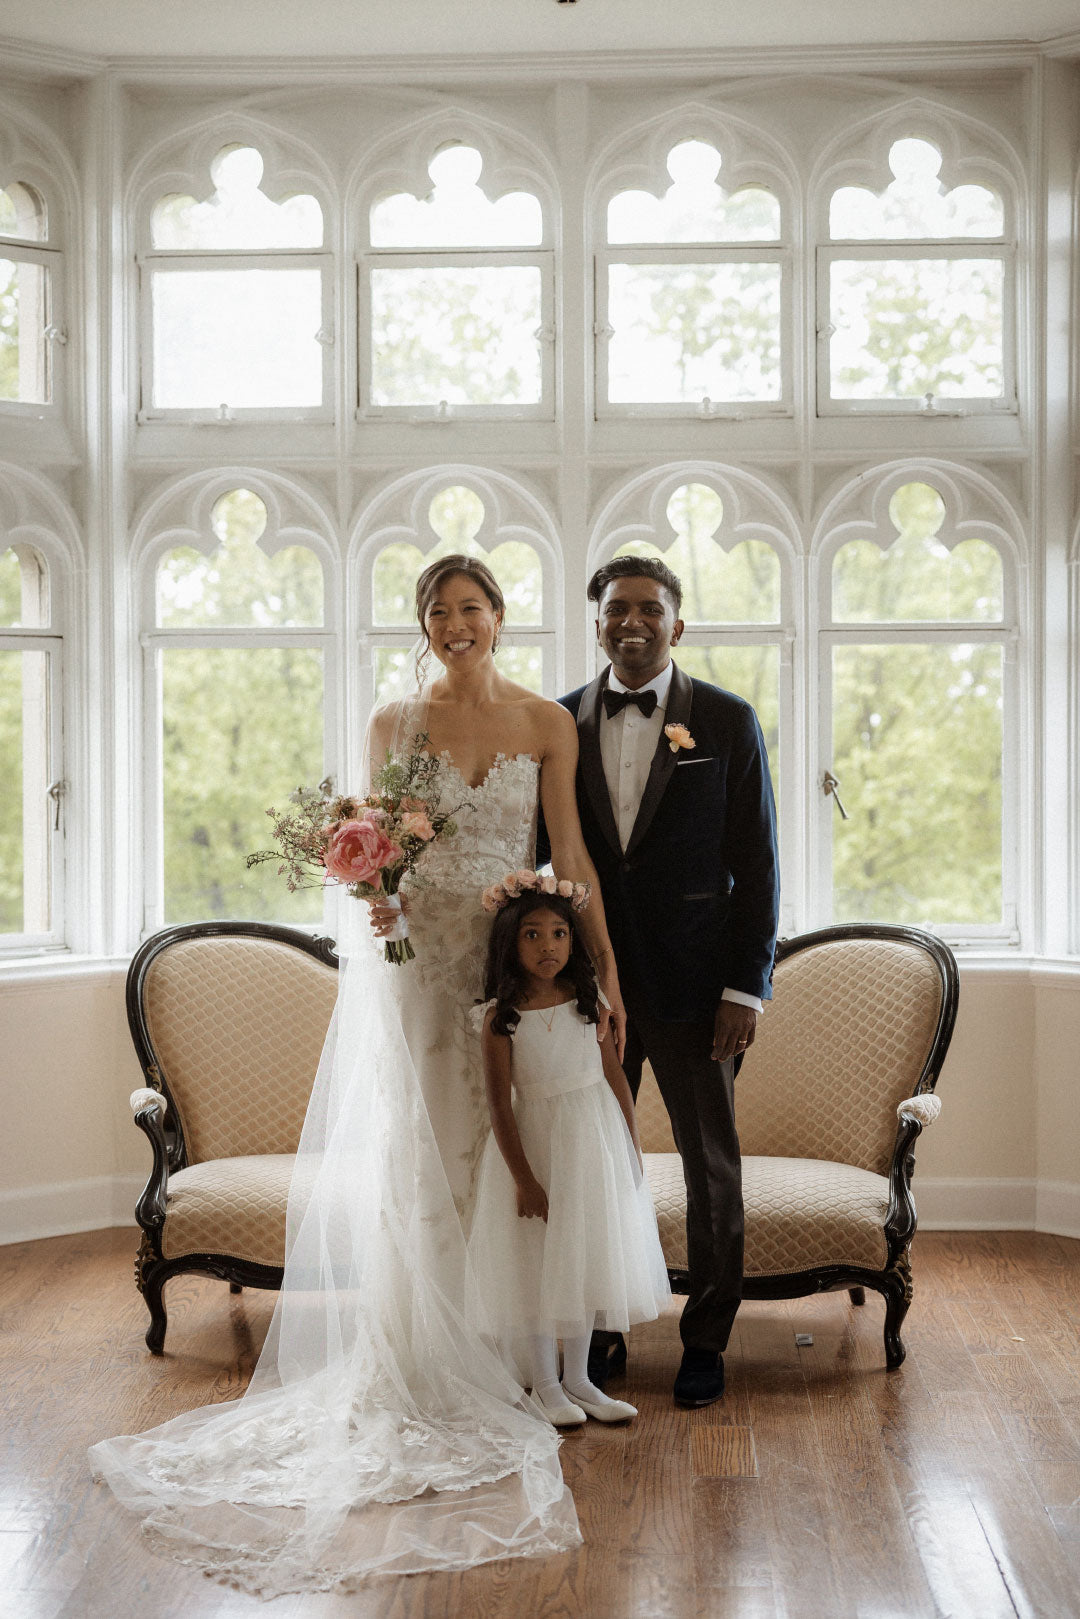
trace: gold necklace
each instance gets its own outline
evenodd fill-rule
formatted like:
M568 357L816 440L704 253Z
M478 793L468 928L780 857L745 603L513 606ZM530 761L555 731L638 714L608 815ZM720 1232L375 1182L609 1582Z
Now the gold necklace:
M568 1003L561 1001L556 1001L550 1009L550 1017L545 1017L544 1014L549 1008L537 1007L528 1008L535 1012L541 1017L542 1022L549 1033L553 1032L554 1015L560 1006Z

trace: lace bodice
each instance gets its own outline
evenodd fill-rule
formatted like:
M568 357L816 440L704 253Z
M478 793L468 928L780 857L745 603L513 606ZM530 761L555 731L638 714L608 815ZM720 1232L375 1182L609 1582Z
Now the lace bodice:
M482 993L481 977L490 921L480 907L481 892L505 873L534 863L540 765L525 752L511 758L499 753L481 784L470 787L447 753L442 754L440 807L452 813L458 829L454 837L438 842L426 854L417 873L402 885L408 897L410 932L418 958L411 964L426 987L437 985L470 1002Z

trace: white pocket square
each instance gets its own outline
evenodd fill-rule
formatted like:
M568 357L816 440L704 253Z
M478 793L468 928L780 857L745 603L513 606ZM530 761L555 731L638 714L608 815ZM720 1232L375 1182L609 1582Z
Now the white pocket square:
M680 759L676 761L676 767L679 768L708 763L716 762L715 756L703 756L698 758Z

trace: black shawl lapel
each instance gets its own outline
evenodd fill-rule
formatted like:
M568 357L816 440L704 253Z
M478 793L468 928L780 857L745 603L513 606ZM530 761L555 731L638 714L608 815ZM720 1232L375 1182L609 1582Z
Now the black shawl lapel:
M647 832L676 766L678 755L671 747L669 740L662 729L626 851L627 857L635 850ZM691 712L693 689L691 679L673 661L673 670L664 719L664 725L677 723L689 726Z
M607 669L585 688L579 706L577 720L579 739L579 767L597 823L615 853L621 856L622 848L613 812L601 754L599 729L603 690L607 687Z

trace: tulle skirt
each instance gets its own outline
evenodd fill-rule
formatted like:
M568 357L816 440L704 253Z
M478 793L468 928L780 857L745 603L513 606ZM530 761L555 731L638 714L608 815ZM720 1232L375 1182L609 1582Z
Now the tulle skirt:
M610 1087L603 1081L553 1096L515 1096L514 1111L524 1150L534 1174L548 1193L548 1221L517 1216L515 1185L492 1134L488 1139L479 1176L477 1201L469 1245L472 1264L467 1290L467 1313L503 1340L534 1332L572 1338L594 1326L625 1332L632 1324L654 1319L671 1295L652 1202L624 1118Z

